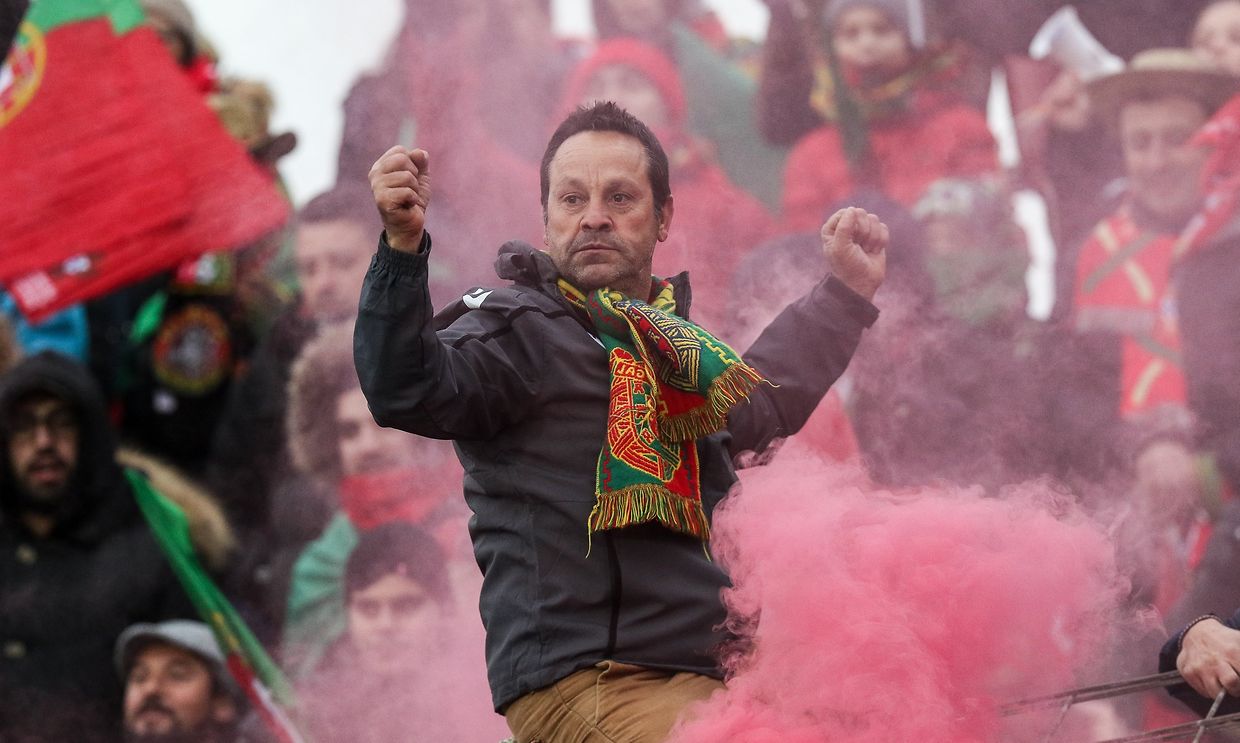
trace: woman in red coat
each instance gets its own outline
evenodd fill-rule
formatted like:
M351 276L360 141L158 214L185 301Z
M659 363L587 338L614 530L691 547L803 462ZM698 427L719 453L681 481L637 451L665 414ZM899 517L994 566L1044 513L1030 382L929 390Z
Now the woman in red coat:
M970 177L999 171L995 142L982 114L941 84L959 63L951 51L916 52L910 40L905 4L891 0L832 0L823 13L836 75L823 73L814 92L813 103L830 122L803 137L790 154L785 171L783 209L784 225L791 230L813 229L820 224L828 206L846 198L859 188L877 189L903 205L912 207L930 183L944 177Z

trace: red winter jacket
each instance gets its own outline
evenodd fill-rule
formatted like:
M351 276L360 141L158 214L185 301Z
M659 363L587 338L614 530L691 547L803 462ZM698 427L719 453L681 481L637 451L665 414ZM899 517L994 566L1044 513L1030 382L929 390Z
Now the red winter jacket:
M803 137L789 155L784 176L783 216L785 228L791 231L817 230L825 220L827 208L849 196L861 185L876 187L901 204L911 207L930 183L945 177L974 176L999 170L996 146L982 113L946 93L923 91L915 94L909 112L869 123L868 137L877 173L864 173L860 179L852 171L844 151L839 130L831 125L820 127Z

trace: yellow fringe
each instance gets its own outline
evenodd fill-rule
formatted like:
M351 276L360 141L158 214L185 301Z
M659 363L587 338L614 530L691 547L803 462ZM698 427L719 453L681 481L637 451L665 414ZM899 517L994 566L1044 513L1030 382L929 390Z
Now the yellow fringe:
M650 483L641 483L628 486L619 490L599 495L588 519L589 534L606 529L615 529L655 521L672 530L706 541L710 535L710 527L701 503L677 495L661 485Z
M693 440L719 431L726 425L727 415L731 408L749 396L753 389L766 380L754 368L740 362L729 367L713 381L706 394L704 404L680 414L658 420L659 436L662 440L672 442Z

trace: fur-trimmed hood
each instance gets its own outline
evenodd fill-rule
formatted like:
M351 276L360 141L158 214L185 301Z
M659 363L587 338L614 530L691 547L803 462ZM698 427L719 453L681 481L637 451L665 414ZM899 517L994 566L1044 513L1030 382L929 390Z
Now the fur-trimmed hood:
M117 453L117 461L121 466L141 471L154 489L179 506L186 515L192 544L209 569L220 572L237 546L235 533L229 524L223 510L211 494L172 465L132 448L122 447Z

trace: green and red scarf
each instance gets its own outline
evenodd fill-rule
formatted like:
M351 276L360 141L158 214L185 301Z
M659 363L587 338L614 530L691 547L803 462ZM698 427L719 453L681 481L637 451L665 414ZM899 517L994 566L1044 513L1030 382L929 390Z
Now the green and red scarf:
M586 311L608 354L611 379L606 437L597 462L596 501L588 520L589 533L655 521L670 529L707 541L711 531L702 505L696 440L724 428L730 408L743 399L765 378L741 360L730 347L696 325L674 314L675 302L670 283L656 279L657 294L650 304L604 288L586 295L561 279L558 286L569 301Z

